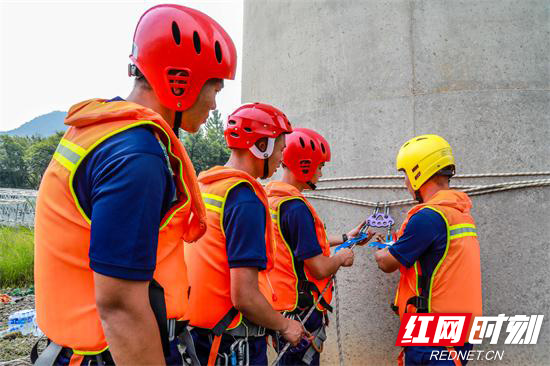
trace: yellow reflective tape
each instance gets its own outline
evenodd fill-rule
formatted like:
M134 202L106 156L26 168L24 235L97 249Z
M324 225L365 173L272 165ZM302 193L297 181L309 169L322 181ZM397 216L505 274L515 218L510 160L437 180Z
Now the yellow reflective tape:
M86 154L86 150L80 146L70 141L63 138L60 141L60 145L64 146L82 157L83 156Z
M464 237L477 237L477 233L473 232L465 232L460 234L452 235L450 238L450 240L452 240Z
M416 261L413 266L415 271L415 291L417 296L420 296L419 287L418 289L419 282L418 265L418 261Z
M217 207L205 202L204 201L205 207L205 208L210 210L221 214L222 210L221 207Z
M206 193L202 193L202 198L206 208L212 211L214 211L220 213L222 212L223 201L223 197L211 194Z
M109 347L110 346L106 346L105 348L99 351L85 351L77 350L73 349L73 353L80 355L97 355L102 353L106 351Z
M447 233L447 239L445 251L442 257L436 266L434 270L430 279L429 291L428 302L428 312L432 312L431 311L432 289L434 280L437 273L447 256L450 246L450 240L451 242L450 233L450 226L447 219L443 213L439 210L435 208L429 206L425 206L425 208L430 209L437 213L441 215L441 216L445 222Z
M216 200L208 197L203 197L203 202L206 204L220 208L222 207L223 203L223 201Z
M454 239L465 236L477 236L476 232L476 228L468 226L469 227L460 227L449 231L450 237L452 239Z
M476 226L473 224L456 224L458 225L453 225L449 227L450 232L451 231L456 229L467 228L474 228L475 230Z
M201 193L201 197L202 196L204 201L212 202L216 202L212 204L215 204L217 207L219 201L219 206L220 208L224 201L224 197L212 194L206 193Z
M58 152L56 151L53 156L53 158L57 161L64 167L68 170L71 171L73 171L75 164L70 161L65 157Z
M295 293L296 295L295 297L296 301L292 308L287 311L294 311L297 307L299 296L298 285L299 279L298 275L296 271L294 254L289 244L284 237L282 233L280 218L278 214L283 203L294 199L298 199L304 201L301 197L289 197L280 201L275 212L276 216L276 220L277 228L279 232L281 238L290 256L292 264L292 268L295 278ZM316 306L319 307L319 305ZM272 211L274 210L269 210ZM306 276L307 278L307 273Z

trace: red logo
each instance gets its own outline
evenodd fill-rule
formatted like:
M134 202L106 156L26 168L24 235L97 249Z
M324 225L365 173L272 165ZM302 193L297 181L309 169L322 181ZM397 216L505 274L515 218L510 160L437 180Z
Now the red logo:
M396 346L462 346L465 342L472 314L458 313L441 313L437 314L431 313L424 314L414 313L404 313L396 343Z

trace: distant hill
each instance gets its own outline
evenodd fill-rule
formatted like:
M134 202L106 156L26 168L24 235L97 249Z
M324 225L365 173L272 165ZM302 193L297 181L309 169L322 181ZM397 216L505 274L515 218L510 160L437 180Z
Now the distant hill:
M64 119L67 113L60 111L54 111L47 114L37 117L15 129L8 131L0 132L0 134L5 134L13 136L33 136L35 135L45 137L53 134L58 131L65 131L67 127L64 124Z

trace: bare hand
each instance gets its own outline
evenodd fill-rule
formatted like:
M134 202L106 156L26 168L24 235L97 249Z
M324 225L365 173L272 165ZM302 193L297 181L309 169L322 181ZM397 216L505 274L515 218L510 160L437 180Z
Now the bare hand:
M348 237L348 239L354 238L358 235L360 230L363 226L365 222L363 220L362 222L346 234Z
M293 346L298 345L302 338L306 337L306 332L302 324L298 321L290 319L286 319L287 323L286 328L281 331L281 334L284 338L287 341Z
M367 235L367 237L359 242L358 242L354 245L362 246L368 243L372 238L375 234L375 232L371 230L368 230Z
M382 243L385 243L386 241L386 236L384 234L378 233L377 233L374 238L374 241Z
M354 254L352 250L348 248L343 248L335 255L341 258L342 263L341 265L345 267L349 267L353 265L354 261Z

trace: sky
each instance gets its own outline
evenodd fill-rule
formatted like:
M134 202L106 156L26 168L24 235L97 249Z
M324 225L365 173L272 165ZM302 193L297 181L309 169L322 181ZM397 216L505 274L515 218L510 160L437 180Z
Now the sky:
M127 77L127 68L134 30L140 16L149 8L160 3L175 3L195 8L209 15L224 27L235 43L239 60L236 79L232 81L227 81L217 100L218 108L224 117L241 104L241 71L243 8L242 0L124 1L51 1L0 0L0 131L11 130L32 119L55 110L67 111L71 105L87 99L98 98L127 97L133 84L133 78Z

